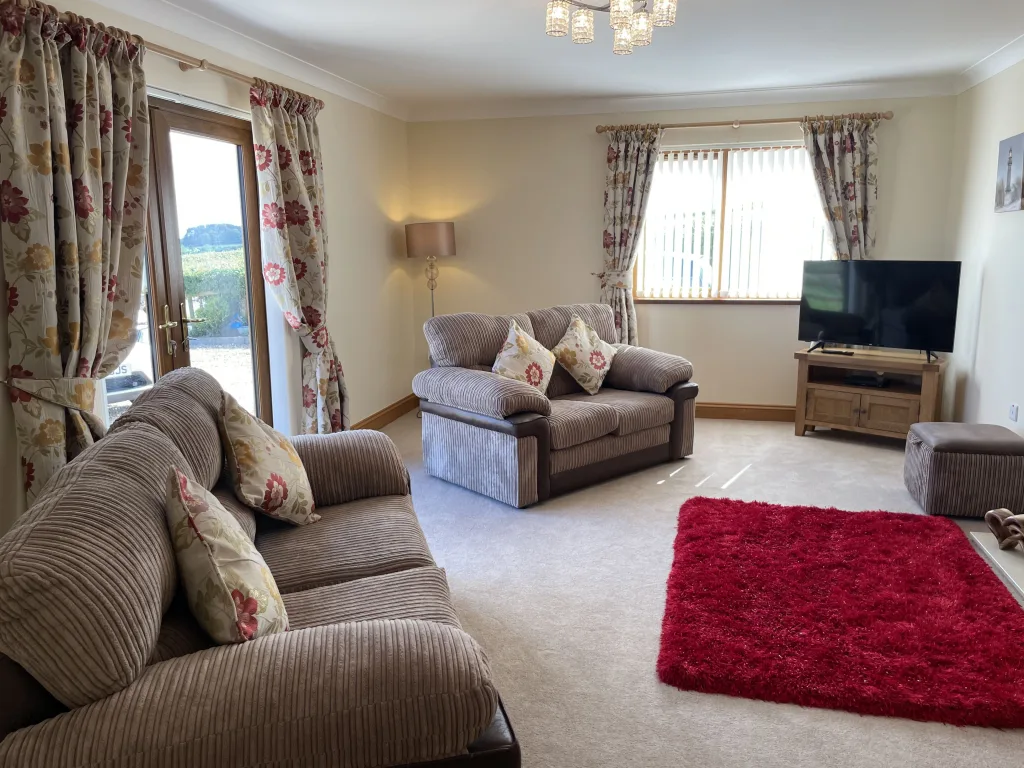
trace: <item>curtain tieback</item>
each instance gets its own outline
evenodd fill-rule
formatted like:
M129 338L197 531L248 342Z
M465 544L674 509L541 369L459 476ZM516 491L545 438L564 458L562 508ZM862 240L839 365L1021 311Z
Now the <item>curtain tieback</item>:
M331 339L325 323L313 328L308 326L304 326L297 331L308 353L318 356L331 351Z
M600 279L602 289L609 288L621 288L627 290L631 290L633 286L633 270L620 271L606 270L600 273L591 273Z
M11 389L12 402L26 404L36 400L65 409L79 416L89 430L98 439L106 433L106 427L94 411L97 379L83 377L73 378L43 379L12 377L2 382Z

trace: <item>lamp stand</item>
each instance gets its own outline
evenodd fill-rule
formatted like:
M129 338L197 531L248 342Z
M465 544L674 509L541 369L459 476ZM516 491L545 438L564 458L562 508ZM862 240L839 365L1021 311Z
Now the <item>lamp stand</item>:
M431 318L435 317L434 292L437 286L437 279L439 275L439 271L436 264L437 256L426 256L427 266L425 270L425 275L427 279L427 284L431 294Z

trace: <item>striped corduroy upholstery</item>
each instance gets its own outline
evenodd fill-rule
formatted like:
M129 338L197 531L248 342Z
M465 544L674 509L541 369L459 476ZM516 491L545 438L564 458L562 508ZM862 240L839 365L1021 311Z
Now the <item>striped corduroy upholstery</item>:
M476 371L464 368L450 367L424 370L415 376L413 382L413 392L421 399L501 419L520 413L535 413L547 416L550 412L550 403L547 397L536 388L525 383L487 372Z
M411 619L438 622L462 628L454 609L444 570L434 566L427 566L286 595L284 599L291 630L356 621Z
M614 435L626 435L671 423L674 417L675 405L672 399L663 395L614 389L604 386L597 394L592 396L585 393L567 396L561 400L604 405L614 409L617 419L617 426L614 431Z
M619 344L609 372L605 381L605 386L619 389L664 394L672 385L690 381L693 375L693 368L690 362L681 357L645 348Z
M488 430L424 412L422 416L422 431L424 466L428 474L488 496L515 507L523 508L538 501L538 447L536 437L517 438L511 435Z
M673 457L677 459L687 457L692 455L694 451L695 439L695 420L696 398L693 398L686 401L683 405L684 420L683 425L684 432L682 448L680 455Z
M259 518L256 545L266 562L281 593L289 593L417 567L435 565L408 495L394 495L360 500L341 505L317 508L322 519L315 524L297 527L263 517Z
M614 408L597 402L591 402L588 395L584 395L578 399L571 396L551 400L551 412L549 420L552 449L560 450L584 443L612 433L618 426L618 416Z
M374 496L402 495L410 492L409 476L398 450L391 439L382 432L371 430L356 430L329 435L297 436L291 439L308 475L317 507L325 507Z
M239 501L228 478L224 477L212 490L213 495L221 504L236 520L251 540L255 540L257 527L255 514L251 508Z
M637 451L668 443L670 436L670 425L666 425L623 436L612 435L564 450L551 451L551 473L555 474L576 469Z
M534 327L534 337L548 349L552 349L564 337L573 316L578 316L588 325L594 329L602 340L614 344L617 338L614 325L614 315L611 307L604 304L579 304L559 306L527 313ZM557 362L546 394L549 398L583 391L571 374Z
M27 670L57 698L69 706L82 706L122 690L140 676L154 649L165 609L170 603L176 587L176 565L166 526L164 508L166 481L172 466L188 466L184 456L166 436L149 424L132 423L103 438L53 477L38 500L0 541L0 649Z
M148 661L150 665L211 648L216 645L198 623L189 608L185 591L180 588L177 595L163 618L156 645Z
M930 445L911 430L907 440L904 470L905 483L911 494L927 514L956 517L971 517L982 518L991 509L1006 508L1018 513L1024 513L1024 456L934 451Z
M129 424L146 423L156 428L173 442L186 458L194 479L208 489L212 488L221 477L223 457L218 429L218 418L222 391L220 385L210 374L195 368L181 368L161 377L158 385L140 395L129 410L112 425L110 432L115 433Z
M221 647L151 666L133 685L106 699L12 734L0 746L0 768L249 768L253 766L317 766L331 768L393 766L439 759L461 753L490 723L499 704L485 656L474 640L459 629L440 623L402 620L361 622L315 628L269 636L256 642Z
M433 317L425 323L424 330L431 358L436 366L469 368L475 365L491 367L507 337L512 319L528 334L533 335L533 328L527 315L494 316L474 313L463 313Z

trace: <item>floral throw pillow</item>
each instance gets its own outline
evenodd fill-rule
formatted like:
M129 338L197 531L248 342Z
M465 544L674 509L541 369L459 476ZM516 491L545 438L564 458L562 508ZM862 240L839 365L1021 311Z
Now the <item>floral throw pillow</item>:
M554 369L555 355L528 334L513 320L510 324L509 334L492 367L492 372L516 380L526 383L546 393Z
M192 614L212 639L221 644L240 643L288 630L288 620L284 604L275 582L264 560L240 525L206 489L193 483L175 467L169 475L166 503L167 521L182 580Z
M610 369L612 360L617 352L616 348L599 337L598 333L578 317L574 316L564 336L552 350L561 366L568 371L584 390L593 395L598 393Z
M305 525L318 521L309 480L300 458L287 438L239 406L232 396L224 392L219 423L229 473L237 498L248 506L271 517L297 525Z

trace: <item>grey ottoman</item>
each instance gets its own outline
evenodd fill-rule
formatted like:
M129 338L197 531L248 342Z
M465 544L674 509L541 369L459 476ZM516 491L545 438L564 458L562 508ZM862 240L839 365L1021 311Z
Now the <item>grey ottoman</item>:
M1024 514L1024 439L1011 430L998 426L935 422L913 424L907 439L904 472L906 487L927 514L961 517L983 517L990 509L1005 508Z

